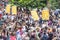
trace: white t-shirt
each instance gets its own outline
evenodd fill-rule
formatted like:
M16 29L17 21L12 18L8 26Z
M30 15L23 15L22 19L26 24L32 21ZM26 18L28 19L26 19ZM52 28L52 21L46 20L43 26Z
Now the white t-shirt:
M15 17L16 16L11 16L11 20L13 20Z
M6 19L7 19L7 15L4 15L3 18Z
M0 11L0 14L2 14L2 11Z
M22 29L24 31L26 31L26 29L24 25Z

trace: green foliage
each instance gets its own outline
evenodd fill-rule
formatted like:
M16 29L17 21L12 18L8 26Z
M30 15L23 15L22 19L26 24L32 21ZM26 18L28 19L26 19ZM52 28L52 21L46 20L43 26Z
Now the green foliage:
M59 8L60 8L60 1L58 0L10 0L9 3L13 4L11 5L16 5L21 7L34 8L39 8L46 7L47 6L47 2L49 2L50 6L49 4L50 8L54 9Z
M51 5L52 10L53 9L57 9L60 8L60 1L58 0L49 0L49 1Z
M22 7L34 8L41 8L46 6L46 0L12 0L8 2L11 2L9 3Z

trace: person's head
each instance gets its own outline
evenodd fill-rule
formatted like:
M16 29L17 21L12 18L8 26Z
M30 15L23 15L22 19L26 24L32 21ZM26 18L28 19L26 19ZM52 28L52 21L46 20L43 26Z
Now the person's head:
M48 28L49 27L45 27L46 31Z
M35 27L35 23L32 23L32 26Z
M33 32L36 32L34 29Z
M13 32L12 31L11 36L14 36Z
M44 35L46 35L46 32L44 32Z
M19 25L21 24L18 22L16 22L17 27Z
M11 28L9 28L9 31L11 31Z
M2 28L6 28L6 23L3 23Z
M17 31L18 30L22 30L22 26L18 27Z

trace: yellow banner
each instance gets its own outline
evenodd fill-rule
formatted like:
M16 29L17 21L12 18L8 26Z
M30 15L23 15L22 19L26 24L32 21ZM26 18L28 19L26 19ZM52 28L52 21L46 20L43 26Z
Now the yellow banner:
M39 19L38 15L36 11L31 11L31 14L34 20L34 21L39 20Z
M42 20L49 20L49 10L42 10Z
M12 14L17 14L17 6L12 6Z
M6 13L10 14L10 6L12 6L8 4L6 7Z

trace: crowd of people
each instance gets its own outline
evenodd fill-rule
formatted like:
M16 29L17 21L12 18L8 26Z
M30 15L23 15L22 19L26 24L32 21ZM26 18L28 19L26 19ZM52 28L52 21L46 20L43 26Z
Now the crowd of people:
M49 14L50 14L49 20L42 20L42 9L40 10L36 10L37 13L39 17L39 20L34 21L34 19L33 19L31 14L31 10L29 10L25 8L23 8L23 10L20 8L17 13L16 15L8 13L3 12L2 8L0 8L0 40L60 40L60 13L59 12L57 13L56 14L54 10L51 11L51 9Z

